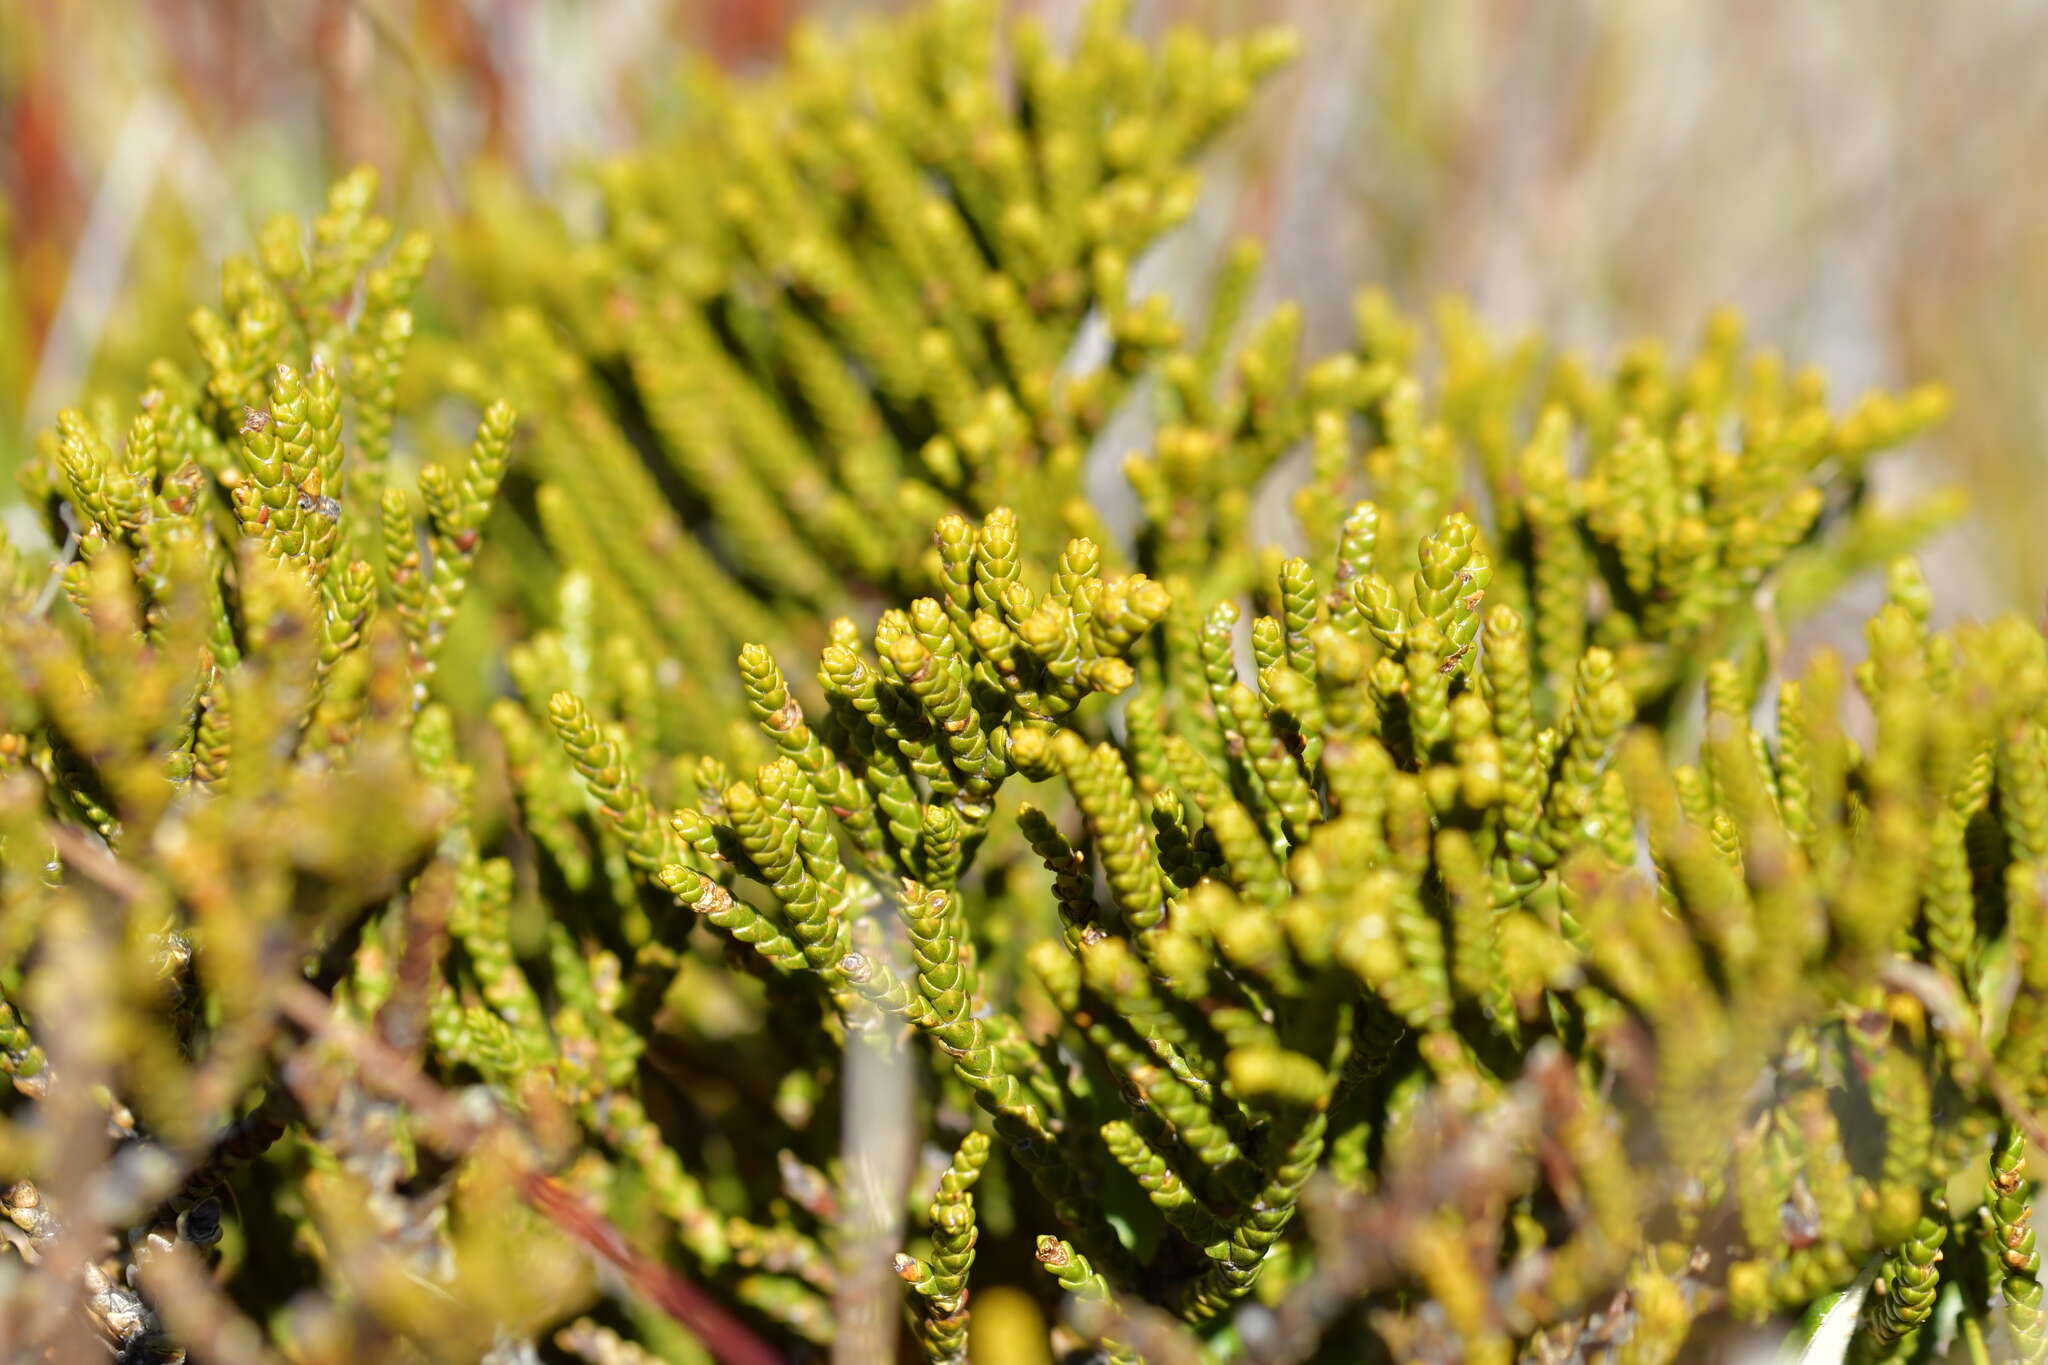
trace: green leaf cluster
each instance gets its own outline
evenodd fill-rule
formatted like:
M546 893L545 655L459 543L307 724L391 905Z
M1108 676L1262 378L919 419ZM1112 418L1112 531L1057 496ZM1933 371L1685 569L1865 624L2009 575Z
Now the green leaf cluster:
M1132 261L1193 204L1191 160L1285 55L1285 39L1134 41L1104 4L1063 56L1036 30L949 3L830 46L808 40L760 87L699 80L679 128L603 172L603 227L581 238L532 205L479 224L455 254L489 313L408 378L425 238L394 239L358 174L310 225L280 220L192 322L197 364L161 363L132 413L66 411L23 476L56 549L0 548L0 992L2 1308L46 1351L95 1337L122 1360L529 1360L758 1360L823 1349L900 1315L912 1349L943 1365L1018 1347L1126 1360L1671 1361L1856 1285L1854 1359L2041 1358L2048 1348L2031 1211L2048 1089L2048 636L2017 617L1940 627L1910 549L1953 505L1881 506L1869 470L1942 413L1934 389L1840 401L1717 315L1682 353L1643 344L1604 368L1441 307L1428 328L1367 292L1343 350L1305 359L1295 308L1245 318L1258 250L1234 252L1198 325L1129 290ZM1791 627L1866 570L1887 575L1861 662L1788 649ZM1090 449L1123 404L1151 405L1145 447L1125 460L1130 524L1091 494ZM858 1078L879 1064L914 1080L898 1126L872 1133ZM1283 543L1253 537L1254 499L1282 478L1296 489ZM1057 1325L983 1314L978 1293L1028 1294ZM902 1296L873 1290L877 1220ZM895 1143L915 1171L890 1187L871 1153Z

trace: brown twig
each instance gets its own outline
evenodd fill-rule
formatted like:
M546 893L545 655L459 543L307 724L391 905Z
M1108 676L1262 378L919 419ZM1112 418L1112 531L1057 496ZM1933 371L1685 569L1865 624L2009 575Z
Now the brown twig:
M521 1198L591 1253L617 1269L637 1293L693 1333L721 1365L780 1365L782 1357L752 1330L675 1271L637 1251L614 1225L537 1167L528 1163L516 1177ZM501 1112L480 1118L388 1045L334 1013L329 999L303 983L293 983L280 994L280 1009L311 1036L331 1042L353 1056L365 1082L407 1105L422 1126L422 1136L450 1157L466 1153L495 1130L527 1136Z
M722 1365L777 1365L782 1358L750 1328L672 1270L636 1251L617 1228L541 1171L530 1166L518 1175L521 1197L597 1257L616 1267L637 1292L696 1335ZM500 1113L481 1119L447 1093L390 1044L335 1016L330 999L302 981L291 981L280 987L277 1008L310 1036L332 1042L353 1056L365 1081L408 1106L423 1126L422 1136L449 1156L465 1154L496 1128L517 1129ZM149 884L74 829L52 824L50 833L64 859L88 878L130 902L148 898Z
M66 864L73 867L86 878L129 903L143 902L150 897L150 883L139 873L122 863L76 828L51 820L44 828Z
M447 924L458 893L452 865L438 859L430 864L405 902L403 943L391 994L377 1012L374 1023L378 1037L402 1055L416 1059L424 1042L429 1001L449 942Z
M1317 1248L1316 1267L1244 1341L1246 1357L1256 1365L1290 1365L1310 1355L1340 1318L1399 1273L1398 1249L1407 1244L1413 1227L1442 1209L1483 1206L1515 1181L1514 1166L1532 1139L1563 1119L1562 1104L1577 1102L1569 1080L1569 1063L1560 1050L1546 1047L1533 1051L1522 1076L1502 1099L1476 1120L1445 1106L1427 1106L1416 1123L1432 1125L1429 1138L1416 1140L1416 1149L1437 1154L1420 1166L1391 1173L1383 1194L1370 1198L1318 1180L1305 1192L1304 1207Z
M222 1365L281 1365L280 1359L265 1347L260 1330L227 1299L191 1248L182 1244L149 1257L139 1265L139 1279L181 1345L199 1358Z
M1122 1298L1100 1301L1069 1296L1065 1317L1075 1332L1090 1341L1113 1341L1137 1353L1149 1365L1201 1365L1204 1355L1201 1341L1185 1325L1164 1310Z

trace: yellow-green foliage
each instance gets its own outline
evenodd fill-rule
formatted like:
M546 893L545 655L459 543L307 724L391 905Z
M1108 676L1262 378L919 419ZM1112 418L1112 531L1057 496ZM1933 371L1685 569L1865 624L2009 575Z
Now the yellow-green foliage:
M1154 52L1119 30L1116 5L1096 6L1067 58L1027 21L1000 47L988 4L948 4L866 34L846 51L805 41L777 80L745 88L702 75L674 134L602 169L603 237L578 243L530 209L479 214L462 258L487 288L512 300L457 377L504 387L534 421L532 511L556 561L591 578L596 611L652 654L676 656L699 686L730 696L729 662L740 644L793 632L814 643L824 616L922 585L929 527L948 508L1016 507L1044 553L1068 534L1104 535L1083 490L1086 449L1122 397L1181 348L1216 370L1236 312L1187 337L1160 298L1133 298L1128 279L1133 258L1192 209L1198 185L1188 163L1287 55L1290 41L1276 32L1214 43L1185 31ZM1290 385L1292 314L1267 325L1268 391ZM1243 413L1243 423L1277 454L1284 416ZM1106 333L1082 360L1075 346L1084 321Z
M1126 292L1131 259L1190 206L1189 155L1246 102L1283 40L1133 42L1099 6L1069 59L956 3L832 48L803 44L773 84L697 88L683 129L607 171L603 236L580 244L534 209L476 226L460 265L503 304L471 337L436 339L470 451L447 456L454 402L401 383L427 243L391 237L357 175L312 224L277 223L193 322L198 364L163 363L131 412L66 412L24 476L57 550L5 549L0 620L0 1065L15 1083L0 1128L0 1328L35 1352L109 1347L123 1360L529 1360L764 1361L905 1335L926 1359L1666 1361L1838 1294L1856 1359L2041 1358L2048 1349L2030 1204L2048 1087L2048 638L2019 618L1938 630L1909 547L1947 508L1879 509L1867 466L1940 415L1932 390L1839 402L1718 316L1683 354L1639 346L1605 370L1442 310L1430 332L1366 293L1350 347L1304 363L1292 309L1240 326L1257 250L1236 252L1199 327ZM1890 574L1863 661L1785 659L1785 625L1873 566ZM1158 419L1127 474L1135 524L1088 499L1088 451L1117 405L1145 393ZM1250 538L1255 492L1282 470L1300 474L1287 544ZM910 1089L892 1117L862 1088L890 1070Z

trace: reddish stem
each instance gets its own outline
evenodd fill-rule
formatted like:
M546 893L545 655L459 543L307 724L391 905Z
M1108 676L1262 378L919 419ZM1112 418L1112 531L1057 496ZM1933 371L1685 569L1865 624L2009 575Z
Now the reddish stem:
M634 1250L615 1226L589 1208L565 1187L542 1173L529 1169L518 1176L522 1198L591 1252L621 1272L641 1296L693 1333L721 1365L782 1365L782 1358L746 1325L676 1272Z

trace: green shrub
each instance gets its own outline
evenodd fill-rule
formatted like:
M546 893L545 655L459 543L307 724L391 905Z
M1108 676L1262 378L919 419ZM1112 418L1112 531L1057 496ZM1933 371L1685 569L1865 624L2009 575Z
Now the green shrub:
M0 1065L9 1073L0 1322L29 1359L105 1345L123 1360L668 1359L887 1358L899 1315L925 1358L983 1360L1669 1360L1810 1309L1858 1360L2041 1358L2048 1349L2029 1205L2048 1081L2048 639L2017 618L1938 631L1908 547L1950 507L1878 508L1867 465L1940 415L1940 394L1873 395L1845 407L1717 317L1683 360L1645 345L1604 371L1533 342L1502 346L1455 306L1424 330L1369 293L1350 349L1304 365L1292 309L1240 326L1257 250L1235 252L1199 328L1128 292L1129 262L1193 202L1186 162L1285 53L1280 38L1140 47L1099 8L1069 61L952 4L831 49L800 46L787 77L754 90L702 88L677 136L605 171L603 233L585 241L531 204L477 219L457 246L461 278L496 306L468 338L423 337L429 382L404 378L427 243L391 238L358 174L312 224L277 223L194 323L198 365L161 364L133 413L66 412L23 477L58 551L7 548L0 569ZM1786 629L1861 571L1889 573L1864 662L1789 657ZM1133 523L1088 495L1089 449L1123 401L1153 405L1150 448L1126 461ZM1291 543L1252 539L1254 495L1295 480Z

